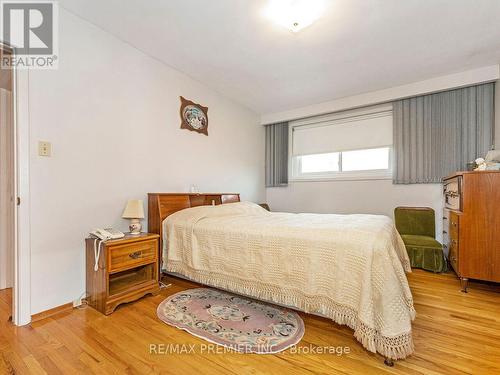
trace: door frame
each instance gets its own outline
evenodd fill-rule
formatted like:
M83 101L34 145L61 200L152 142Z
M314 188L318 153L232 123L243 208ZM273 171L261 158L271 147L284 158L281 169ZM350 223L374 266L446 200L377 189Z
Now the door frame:
M16 195L19 199L16 212L16 227L15 252L14 256L15 262L14 284L13 321L15 325L25 325L31 323L31 235L30 212L30 128L29 105L29 70L16 70L15 77L15 116L14 127L16 135L16 152L15 161L16 185L15 189Z
M15 325L21 326L31 323L31 240L30 217L30 128L29 105L29 70L13 69L12 86L13 90L13 125L14 147L14 187L17 203L14 212L14 274L12 300L12 320ZM9 50L15 55L16 49L0 41L0 48Z

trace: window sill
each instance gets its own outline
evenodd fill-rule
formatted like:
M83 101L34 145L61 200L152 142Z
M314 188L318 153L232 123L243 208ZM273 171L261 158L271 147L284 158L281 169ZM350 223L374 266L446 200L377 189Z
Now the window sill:
M392 180L393 176L390 174L385 173L383 174L375 174L371 175L367 174L349 174L334 176L316 176L292 177L288 182L321 182L344 181L353 181L376 180Z

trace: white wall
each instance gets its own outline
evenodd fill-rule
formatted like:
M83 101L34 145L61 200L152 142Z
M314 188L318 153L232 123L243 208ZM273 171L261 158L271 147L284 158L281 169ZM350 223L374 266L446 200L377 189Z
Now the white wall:
M240 192L244 200L261 201L264 197L264 130L257 115L182 74L164 65L60 8L60 51L59 69L54 71L31 71L29 88L31 140L30 182L31 186L31 278L32 314L75 300L83 295L85 288L84 238L94 227L113 226L125 231L128 223L120 217L127 199L141 198L146 201L147 192L186 192L193 183L206 192ZM209 136L179 129L180 95L209 107ZM40 139L52 142L53 156L49 158L37 156L37 143Z
M500 77L500 64L480 68L438 77L422 81L376 91L363 93L358 95L336 99L331 101L311 105L280 112L263 114L261 117L261 124L269 124L303 118L317 115L330 113L360 107L389 102L398 99L437 92L476 84L497 81Z
M291 182L288 187L267 188L267 201L273 211L327 213L349 214L362 213L386 215L392 217L394 208L398 206L425 206L433 208L436 212L436 233L441 239L442 225L442 184L402 185L393 185L391 180L360 180L356 181L337 181Z

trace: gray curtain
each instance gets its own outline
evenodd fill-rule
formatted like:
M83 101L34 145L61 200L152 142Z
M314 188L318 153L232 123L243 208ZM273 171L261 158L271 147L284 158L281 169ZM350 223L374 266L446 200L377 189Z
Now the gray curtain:
M473 161L479 157L484 157L493 144L494 130L494 82L465 88L400 100L393 103L394 133L394 174L393 183L398 184L431 183L441 182L442 178L456 171L465 170L467 163Z
M265 126L266 137L265 162L266 160L265 183L266 187L287 186L288 182L288 122L284 122Z

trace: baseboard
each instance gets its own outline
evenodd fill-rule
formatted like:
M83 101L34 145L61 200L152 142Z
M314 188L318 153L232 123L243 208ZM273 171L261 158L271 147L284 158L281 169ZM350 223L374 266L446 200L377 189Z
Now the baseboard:
M73 310L73 303L71 302L66 304L35 314L31 316L31 323L36 322L53 316L59 313L64 312L68 312L72 310Z
M8 282L7 282L4 280L3 279L0 283L0 290L8 289L13 288L12 283Z

